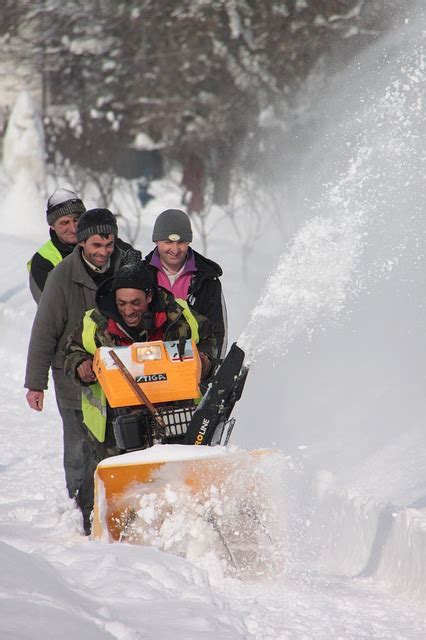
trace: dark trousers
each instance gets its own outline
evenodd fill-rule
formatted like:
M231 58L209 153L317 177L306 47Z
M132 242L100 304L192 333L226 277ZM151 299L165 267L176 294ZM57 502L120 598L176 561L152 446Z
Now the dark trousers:
M83 415L81 410L70 409L63 406L57 397L58 408L63 421L64 465L67 489L71 498L75 498L76 502L82 513L85 532L90 534L90 518L94 502L94 474L97 466L100 461L113 455L117 455L119 451L116 446L110 421L107 422L106 439L102 444L94 437L83 422Z
M119 450L116 446L111 423L108 420L107 425L105 442L100 443L83 423L85 431L83 452L84 450L84 468L82 485L80 491L80 498L79 505L82 511L85 530L90 526L90 516L94 503L94 475L97 465L104 459L119 454Z
M57 397L57 403L63 424L63 462L67 489L70 497L73 498L80 490L83 481L84 463L83 445L85 438L85 428L82 418L82 412L62 406L60 399Z

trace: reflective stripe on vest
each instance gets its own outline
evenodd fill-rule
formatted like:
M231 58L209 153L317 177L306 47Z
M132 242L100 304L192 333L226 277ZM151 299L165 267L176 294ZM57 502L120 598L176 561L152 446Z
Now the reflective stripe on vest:
M181 307L183 311L183 315L188 324L190 328L192 341L193 340L197 345L199 341L199 336L198 323L194 315L190 309L187 301L183 299L179 298L175 298L176 303Z
M94 383L87 387L83 387L82 392L82 410L84 423L99 442L105 442L107 414L107 404L105 395L99 383ZM95 341L95 337L97 326L91 316L94 308L85 313L83 321L82 343L84 348L89 354L94 355L97 348Z
M191 332L191 337L197 345L199 341L198 322L190 309L187 301L183 299L179 298L175 298L176 303L182 308L184 317L189 325ZM201 391L198 397L194 399L195 404L198 405L202 398Z
M61 262L63 258L60 252L51 240L48 240L36 253L47 260L55 267ZM30 259L27 263L28 272L31 269L32 259Z

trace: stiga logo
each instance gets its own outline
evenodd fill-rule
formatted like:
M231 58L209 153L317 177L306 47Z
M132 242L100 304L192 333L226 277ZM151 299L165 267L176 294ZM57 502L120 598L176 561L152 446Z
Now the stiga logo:
M141 383L152 382L156 382L163 381L167 380L167 374L165 373L156 373L158 374L142 375L136 377L136 382Z

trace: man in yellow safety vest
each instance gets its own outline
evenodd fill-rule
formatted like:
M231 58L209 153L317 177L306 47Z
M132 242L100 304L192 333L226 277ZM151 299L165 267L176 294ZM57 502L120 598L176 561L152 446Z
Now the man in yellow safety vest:
M102 283L96 293L96 308L86 312L81 323L70 335L65 346L65 373L82 387L82 411L84 423L87 427L86 443L92 454L91 459L85 466L82 492L83 504L82 509L86 532L90 527L90 515L93 505L93 476L96 466L102 459L119 453L116 443L105 397L92 369L92 359L97 348L103 346L126 346L136 342L155 340L166 340L193 339L197 345L202 365L202 377L206 377L216 356L216 342L210 322L191 308L185 300L176 299L168 292L155 286L150 270L142 261L138 260L124 265L109 279Z
M31 293L36 303L38 304L46 282L48 273L66 257L71 254L77 242L77 220L86 209L82 201L75 192L60 187L48 198L46 215L49 226L50 239L42 245L27 264L29 271L29 284Z

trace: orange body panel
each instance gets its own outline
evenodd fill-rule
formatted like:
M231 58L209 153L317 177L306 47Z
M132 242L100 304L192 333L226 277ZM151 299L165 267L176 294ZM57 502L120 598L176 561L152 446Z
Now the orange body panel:
M154 341L147 343L135 343L127 347L114 347L114 350L138 382L150 401L155 404L159 404L174 401L191 399L199 397L199 385L201 370L200 360L197 348L193 341L187 341L183 361L179 358L177 342ZM110 406L114 408L119 407L141 405L140 401L127 381L108 355L110 347L100 347L95 354L93 364L94 372L104 391ZM142 360L139 354L141 350L151 346L162 356L155 360Z
M213 485L220 486L234 471L251 466L254 457L270 453L267 449L250 452L245 452L201 458L195 457L194 459L136 463L132 464L126 463L126 455L105 460L99 465L95 473L95 494L93 532L94 538L118 541L127 521L132 515L133 506L129 497L132 489L141 492L158 492L163 490L166 484L184 483L196 494ZM124 461L120 465L120 458Z
M146 484L152 482L156 471L165 464L160 462L151 464L137 465L126 465L121 467L103 468L98 467L95 473L95 494L93 528L93 538L100 538L106 525L110 537L114 540L119 540L122 529L127 505L121 504L124 493L134 484ZM101 515L103 501L105 499L106 513Z

